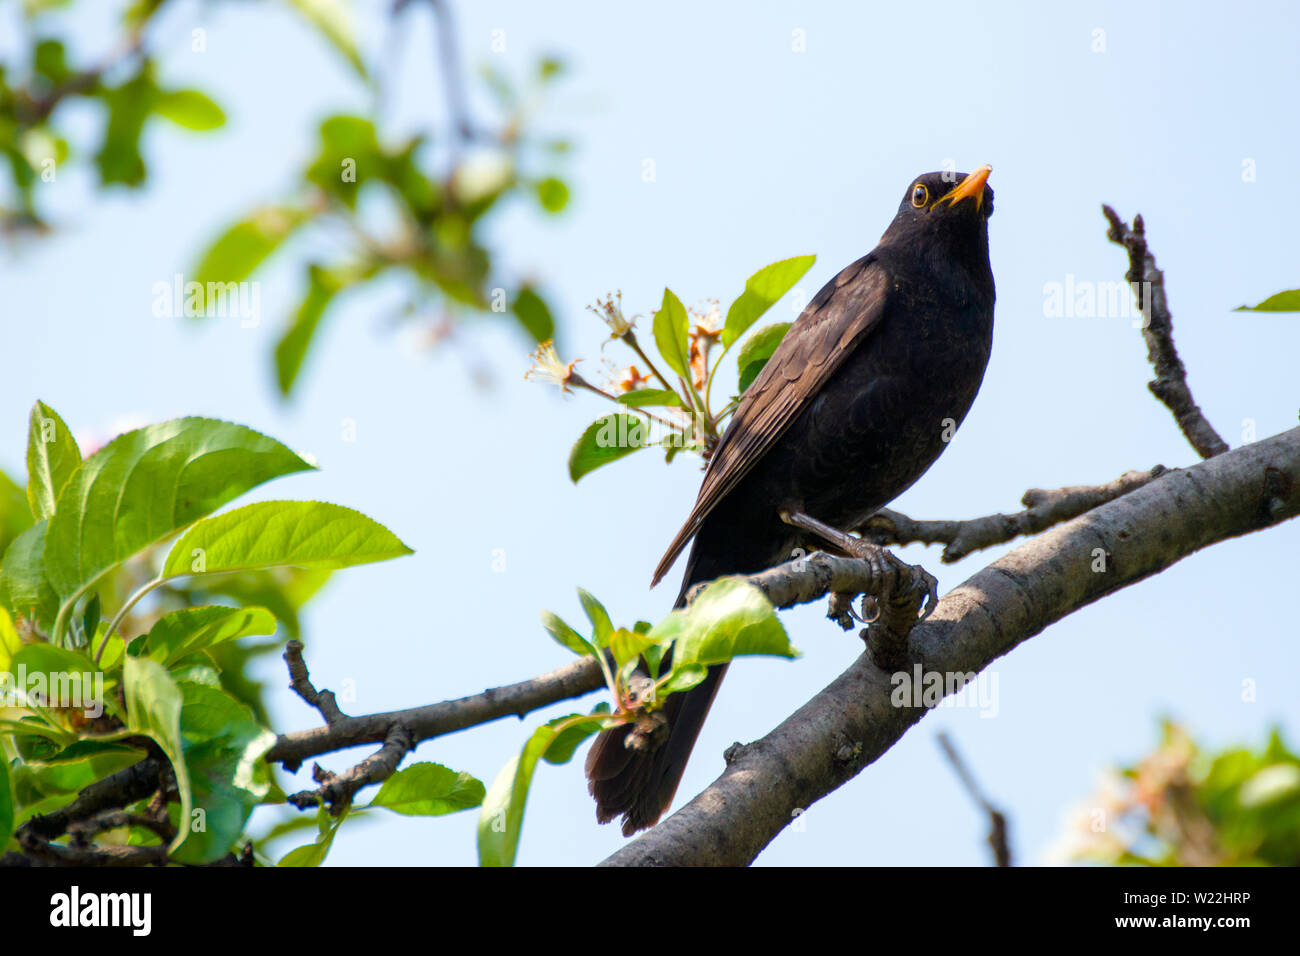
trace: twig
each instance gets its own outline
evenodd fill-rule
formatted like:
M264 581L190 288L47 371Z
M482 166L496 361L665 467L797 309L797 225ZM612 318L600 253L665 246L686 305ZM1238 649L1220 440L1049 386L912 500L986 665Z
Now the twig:
M304 646L300 641L290 640L287 644L283 657L288 667L291 679L290 686L305 702L320 712L328 726L348 718L337 706L336 697L331 690L317 691L310 680L308 670L302 655Z
M317 764L314 768L313 777L321 786L314 790L303 791L286 797L288 802L300 810L316 806L319 801L324 801L332 814L336 814L351 803L352 798L363 786L384 781L395 772L402 759L415 747L415 741L409 729L400 723L393 725L381 749L342 774L334 774Z
M1020 536L1032 535L1082 514L1145 485L1167 471L1163 466L1157 465L1148 471L1130 471L1110 482L1097 486L1071 486L1053 490L1031 489L1021 498L1026 510L1012 514L996 514L968 520L917 520L890 509L880 510L858 529L866 540L879 545L918 543L946 545L941 557L942 563L953 563L979 550L1011 541Z
M1106 238L1128 250L1129 262L1126 278L1132 286L1144 317L1143 336L1148 348L1148 358L1155 370L1156 378L1148 384L1149 391L1170 409L1182 431L1199 455L1206 459L1227 451L1229 447L1211 426L1194 400L1187 382L1186 368L1179 357L1172 338L1172 317L1168 308L1163 276L1147 246L1142 216L1136 215L1131 227L1125 224L1112 207L1103 204L1102 210L1109 224Z
M473 696L402 710L340 719L334 724L280 736L265 758L269 762L281 763L292 772L307 758L363 744L385 741L393 727L400 724L408 729L416 743L508 716L522 717L527 713L555 702L588 693L606 685L599 664L594 658L583 658L536 678L488 690Z
M455 27L450 9L444 0L429 0L436 22L437 53L441 68L447 101L457 142L462 143L471 141L476 136L463 86Z
M975 780L946 733L940 732L937 736L940 745L959 778L971 797L990 818L990 831L987 839L993 852L996 867L1008 867L1012 865L1006 816L992 805L979 788Z

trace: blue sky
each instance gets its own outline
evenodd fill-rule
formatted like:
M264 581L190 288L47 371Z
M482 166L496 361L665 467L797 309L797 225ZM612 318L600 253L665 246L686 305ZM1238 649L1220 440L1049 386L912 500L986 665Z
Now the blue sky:
M1128 469L1195 460L1168 412L1146 393L1150 374L1140 336L1126 317L1049 318L1043 304L1049 283L1118 281L1127 263L1106 239L1099 203L1142 215L1167 283L1179 346L1198 402L1231 445L1295 425L1300 327L1294 316L1233 313L1233 307L1300 284L1294 238L1298 14L1287 4L1093 4L1087 12L1033 4L738 4L478 3L457 6L464 60L523 73L540 53L562 53L572 70L543 116L545 127L573 136L571 211L546 222L522 203L494 222L493 239L514 272L543 280L562 324L565 351L596 366L605 329L583 307L616 288L630 311L650 314L667 284L689 305L736 296L750 272L780 257L816 253L804 296L874 245L913 176L953 161L960 170L991 162L998 205L989 232L998 299L993 357L975 407L944 457L895 507L919 517L960 517L1015 510L1025 488L1104 482ZM8 373L0 378L0 465L21 475L27 409L40 396L81 432L108 434L116 425L198 413L247 423L317 457L322 472L278 481L263 496L321 498L361 508L417 549L413 558L342 572L307 612L308 659L318 686L356 686L354 713L413 706L528 677L565 662L537 623L540 608L580 620L574 586L591 589L623 623L666 613L676 586L647 591L650 571L693 500L700 473L691 463L637 455L572 486L564 467L570 443L603 407L522 380L528 350L513 328L489 323L444 350L422 354L389 330L394 289L347 298L329 323L292 404L277 400L267 355L301 288L299 248L262 273L261 325L159 319L150 312L153 284L190 269L203 245L239 211L284 194L309 156L321 117L365 102L340 60L292 15L269 5L178 3L160 30L162 80L211 92L230 117L226 129L203 137L152 124L145 139L151 182L144 194L95 195L84 173L66 169L44 198L65 227L49 239L0 249ZM1149 750L1165 713L1211 744L1260 743L1273 722L1300 736L1297 627L1285 608L1300 542L1296 523L1194 554L1165 573L1080 611L997 662L998 715L949 708L930 715L863 775L814 807L759 858L762 864L985 864L984 823L942 758L933 735L947 729L990 796L1010 815L1019 860L1041 861L1070 806L1087 797L1101 768ZM761 736L852 662L861 647L810 607L787 615L799 661L756 659L733 667L678 794L687 799L717 776L728 744ZM519 862L589 865L624 842L615 827L597 827L578 762L537 773ZM432 820L393 818L342 829L331 863L472 864L474 815ZM411 15L391 63L394 129L446 121L428 22ZM535 726L561 708L427 743L416 753L490 780ZM1001 550L942 567L936 549L909 548L950 589ZM285 689L273 698L277 731L309 726L314 716ZM80 50L100 52L109 13L97 9L75 28ZM365 48L382 48L381 3L357 4ZM193 26L208 30L207 53L189 52ZM0 3L0 50L17 5ZM1257 700L1242 702L1242 681L1257 681ZM494 29L505 30L505 53L490 50Z

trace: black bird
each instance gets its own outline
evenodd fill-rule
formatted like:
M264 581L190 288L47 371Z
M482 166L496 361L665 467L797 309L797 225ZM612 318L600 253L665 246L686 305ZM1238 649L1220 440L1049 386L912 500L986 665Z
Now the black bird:
M743 398L712 456L695 507L655 571L656 584L694 537L678 605L692 585L725 575L757 572L789 559L795 548L816 549L821 543L782 519L782 510L802 512L836 528L853 529L912 485L940 455L975 399L990 356L995 292L988 250L987 221L993 210L993 191L985 184L992 167L984 166L971 174L929 173L911 182L892 222L873 251L844 269L812 299ZM622 814L625 836L654 824L671 802L696 739L725 671L726 665L711 668L707 679L689 692L670 696L662 709L670 727L667 741L651 751L625 747L629 726L602 731L589 753L586 768L600 823Z

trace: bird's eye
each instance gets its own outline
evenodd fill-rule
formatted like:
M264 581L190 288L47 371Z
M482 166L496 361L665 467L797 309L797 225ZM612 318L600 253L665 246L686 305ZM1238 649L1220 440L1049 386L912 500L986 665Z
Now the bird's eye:
M926 186L922 184L917 184L914 188L911 195L911 202L914 207L921 208L927 204L928 200L928 190Z

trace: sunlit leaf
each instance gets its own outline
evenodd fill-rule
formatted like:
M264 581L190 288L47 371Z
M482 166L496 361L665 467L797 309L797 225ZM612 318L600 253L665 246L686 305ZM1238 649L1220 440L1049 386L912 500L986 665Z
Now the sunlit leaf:
M153 108L156 113L184 128L195 131L208 131L221 127L225 121L225 115L219 106L206 95L196 90L180 90L161 93L155 100Z
M572 448L569 459L569 472L571 480L575 483L585 475L596 469L645 447L650 443L648 424L641 418L622 412L605 416L592 423L584 432Z
M433 816L446 814L480 806L485 795L485 785L468 773L455 771L436 763L422 762L404 768L387 779L368 806L383 807L400 814Z
M655 314L653 321L653 332L657 348L669 367L686 379L690 379L689 340L689 321L687 313L677 296L670 290L665 288L661 308Z
M282 444L243 426L202 418L185 418L126 432L86 459L67 481L58 500L56 513L50 520L44 548L45 572L64 606L105 571L152 544L162 540L266 480L312 467Z
M412 553L390 530L361 513L339 505L308 501L271 501L254 503L197 523L174 544L163 566L164 577L201 573L217 573L283 566L333 569L386 560Z
M722 345L728 347L733 343L778 300L782 297L802 278L815 262L817 257L810 255L791 258L773 263L761 269L747 280L745 289L729 308L721 336Z
M739 390L743 393L762 370L790 329L792 323L786 322L765 326L746 339L739 352L737 360L739 375Z
M57 496L67 480L82 462L81 453L70 430L54 410L39 401L31 409L27 453L28 481L27 494L32 513L38 519L47 519L54 513Z
M675 669L693 663L709 665L723 663L739 655L770 655L794 657L799 653L792 645L770 602L757 587L742 577L725 577L711 583L685 608L674 610L649 633L658 642L673 641L673 665Z
M1300 289L1279 292L1253 306L1240 305L1235 311L1291 312L1300 311Z

